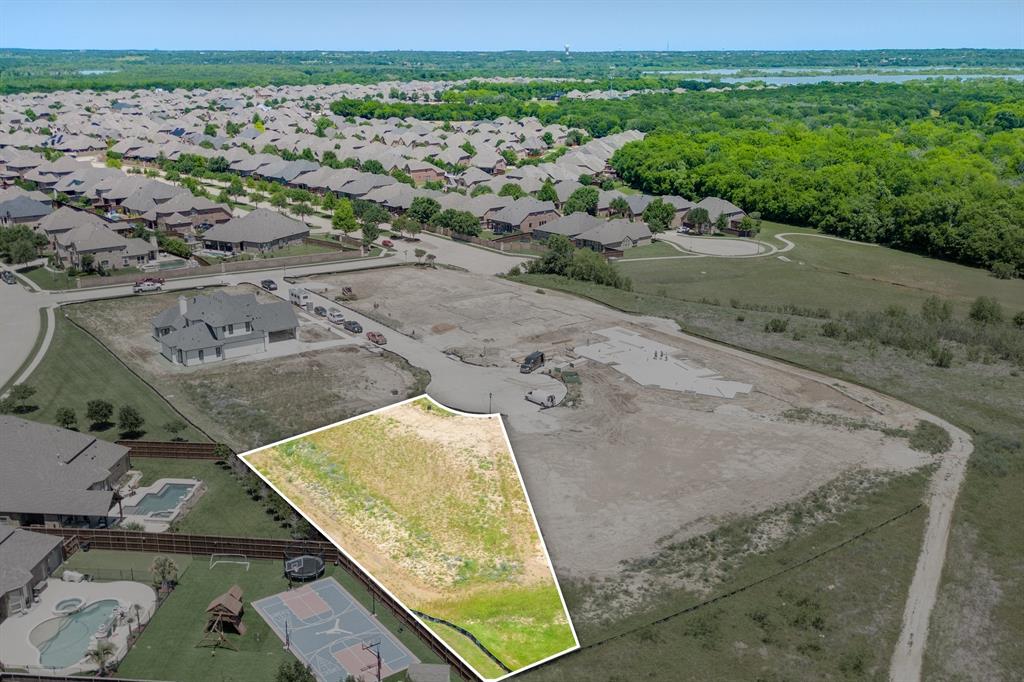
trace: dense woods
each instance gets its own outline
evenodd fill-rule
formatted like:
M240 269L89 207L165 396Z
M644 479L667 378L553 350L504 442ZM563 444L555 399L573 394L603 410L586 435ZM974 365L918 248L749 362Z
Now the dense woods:
M859 240L877 242L996 270L1000 273L1024 272L1024 190L1024 88L1018 84L992 82L984 84L913 84L855 88L856 98L838 94L844 86L794 88L729 98L710 94L682 105L674 124L618 151L612 163L621 178L633 186L655 194L679 194L690 197L719 195L775 221L816 227L830 233ZM832 93L830 101L818 97L823 91Z
M448 52L398 51L358 52L330 51L206 51L200 52L145 50L0 50L0 93L68 89L116 90L134 88L204 88L266 85L454 79L512 76L607 79L610 73L633 79L647 71L728 68L844 69L949 67L968 68L1021 68L1020 50L968 49L830 51L596 52L566 54L562 51Z

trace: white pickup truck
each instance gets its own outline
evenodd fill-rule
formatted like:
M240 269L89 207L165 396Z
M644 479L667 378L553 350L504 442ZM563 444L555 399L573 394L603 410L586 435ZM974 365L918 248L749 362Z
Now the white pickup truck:
M151 292L162 291L162 284L155 281L143 281L141 282L136 282L133 287L133 293L137 294Z

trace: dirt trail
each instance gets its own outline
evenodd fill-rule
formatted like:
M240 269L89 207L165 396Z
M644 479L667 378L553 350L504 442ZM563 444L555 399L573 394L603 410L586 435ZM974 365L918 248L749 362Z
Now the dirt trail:
M950 529L957 496L966 471L968 459L973 449L973 444L968 434L954 426L940 420L934 420L949 431L953 439L953 446L945 455L931 482L928 499L929 513L923 542L904 611L900 637L890 663L890 679L894 682L915 682L921 679L922 662L928 634L930 615L934 607L946 557Z

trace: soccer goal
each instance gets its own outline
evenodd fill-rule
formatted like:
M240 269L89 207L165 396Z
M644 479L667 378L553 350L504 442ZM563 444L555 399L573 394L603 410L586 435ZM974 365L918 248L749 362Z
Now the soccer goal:
M222 563L244 565L247 572L249 569L250 563L245 554L234 554L220 553L218 554L211 554L209 568L212 569L217 565Z

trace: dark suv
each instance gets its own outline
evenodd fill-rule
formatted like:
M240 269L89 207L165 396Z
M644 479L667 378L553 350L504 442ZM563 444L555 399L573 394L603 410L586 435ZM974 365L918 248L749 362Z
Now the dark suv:
M343 328L347 331L358 334L362 333L363 329L360 323L353 320L348 320L343 323Z

